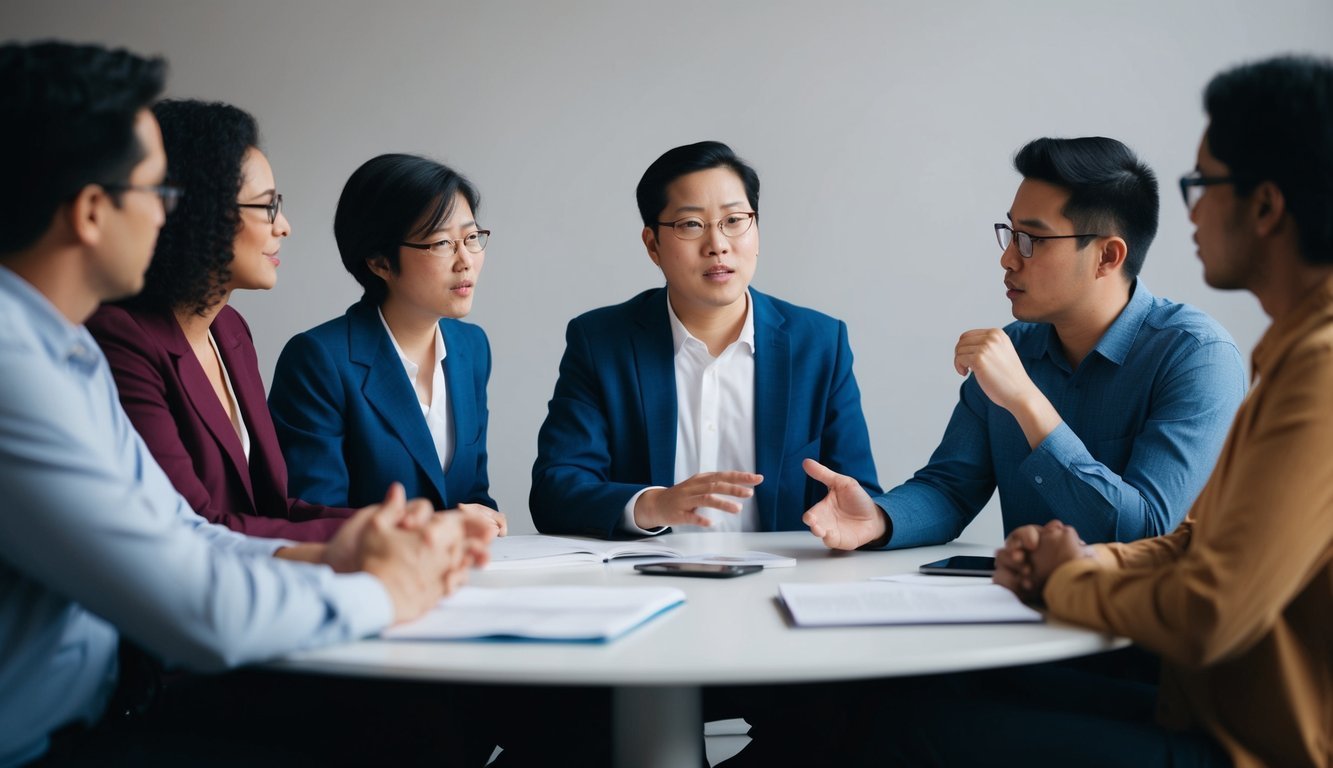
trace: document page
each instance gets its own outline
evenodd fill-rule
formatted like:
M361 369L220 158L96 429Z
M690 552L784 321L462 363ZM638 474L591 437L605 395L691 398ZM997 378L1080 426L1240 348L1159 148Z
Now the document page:
M906 624L1041 622L1042 614L1019 601L1015 595L1004 587L986 582L968 586L936 586L877 581L838 583L791 583L779 585L780 594L795 622L801 626L840 626Z
M553 586L544 587L488 588L466 587L444 600L419 620L384 630L382 636L387 639L466 639L499 638L570 641L610 641L686 600L681 589L666 587L613 587Z

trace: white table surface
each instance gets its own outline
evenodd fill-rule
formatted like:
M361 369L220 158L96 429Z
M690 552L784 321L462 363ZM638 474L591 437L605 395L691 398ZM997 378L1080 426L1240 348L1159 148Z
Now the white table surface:
M473 573L470 584L487 587L541 585L669 585L686 591L688 601L609 644L370 640L294 653L273 666L299 671L420 680L485 683L662 686L814 682L936 673L1028 664L1097 653L1123 646L1125 641L1062 623L814 628L795 628L778 598L778 584L789 582L838 582L915 571L920 564L957 554L993 554L993 548L957 543L942 546L885 552L831 552L807 532L732 534L677 534L661 538L686 553L756 550L795 557L798 565L725 580L641 575L632 570L633 559L603 565Z
M725 580L641 575L632 569L633 559L608 564L474 573L470 583L481 586L670 584L686 592L686 602L608 644L447 641L369 640L295 653L269 666L301 672L449 682L613 686L613 745L616 766L672 768L702 764L701 687L711 685L815 682L940 673L1035 663L1098 653L1127 645L1127 641L1060 623L812 628L793 627L778 597L778 585L787 582L840 582L914 571L922 564L955 554L993 554L993 548L959 543L890 552L831 552L808 532L731 534L693 533L660 537L684 553L763 551L797 558L797 565Z

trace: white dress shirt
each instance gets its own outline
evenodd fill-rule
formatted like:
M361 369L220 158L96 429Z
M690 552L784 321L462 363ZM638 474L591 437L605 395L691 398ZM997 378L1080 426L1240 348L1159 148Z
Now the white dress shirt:
M447 352L442 332L436 323L434 335L435 356L430 404L419 403L443 470L446 474L451 462L454 445L454 437L449 414L447 387L444 371L444 362ZM420 372L418 364L407 357L402 350L384 318L382 311L378 311L380 319L415 391L419 391L416 386Z
M706 344L689 333L667 301L667 310L673 338L677 405L677 426L674 482L679 483L704 471L756 471L754 403L754 312L747 292L746 318L738 338L716 357L711 356ZM758 518L754 498L740 499L741 513L735 514L702 507L697 512L712 521L712 526L675 525L672 532L715 531L758 531ZM626 504L624 521L627 531L643 535L658 533L665 529L646 530L634 523L634 505L644 491L639 491Z

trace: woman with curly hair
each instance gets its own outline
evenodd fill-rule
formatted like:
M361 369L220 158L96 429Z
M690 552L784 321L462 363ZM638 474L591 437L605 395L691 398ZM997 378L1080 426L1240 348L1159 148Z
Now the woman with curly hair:
M109 360L123 406L153 455L179 491L202 517L247 534L304 541L326 541L355 510L309 503L288 496L287 470L269 413L250 330L243 317L227 303L234 290L269 290L276 284L281 242L291 233L268 159L258 147L257 124L248 113L227 104L163 100L152 109L161 127L169 162L171 183L184 189L184 196L160 232L142 293L122 304L102 306L87 324Z
M477 224L478 193L469 181L452 169L425 157L388 153L367 161L348 178L336 209L334 230L343 265L363 287L363 298L344 314L291 339L277 362L269 404L292 475L292 487L301 497L327 504L362 505L392 480L403 483L409 495L429 498L438 508L453 507L492 519L503 535L506 523L489 494L486 443L488 415L486 389L491 367L490 349L483 329L457 320L470 312L490 233Z

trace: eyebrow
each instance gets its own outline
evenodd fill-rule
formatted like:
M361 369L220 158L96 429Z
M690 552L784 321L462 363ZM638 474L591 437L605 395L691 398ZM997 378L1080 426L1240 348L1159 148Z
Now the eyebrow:
M704 206L686 205L673 209L673 214L690 213L701 213L705 211ZM745 205L745 201L736 201L723 204L720 207L724 209L732 209L741 207Z
M271 188L269 189L252 195L250 199L253 200L267 196L271 196L276 195L276 188Z
M1040 219L1021 219L1016 222L1013 218L1012 213L1006 213L1006 216L1013 225L1015 223L1020 226L1039 229L1047 231L1053 231L1050 226Z
M465 230L473 227L477 227L477 223L475 219L464 222L457 225L461 229ZM432 237L438 234L445 232L446 228L442 227L438 227L425 234Z

